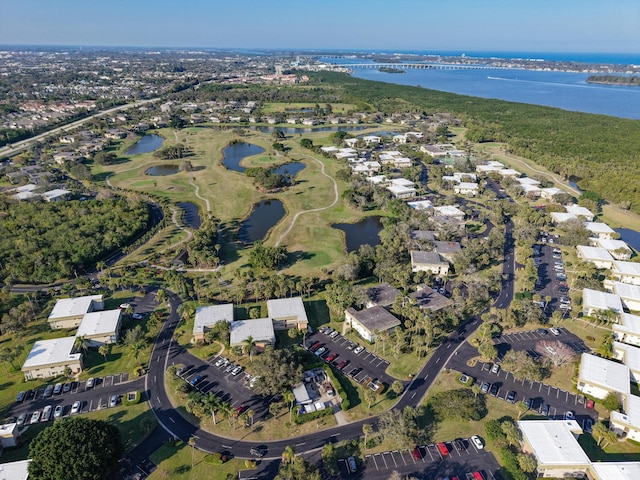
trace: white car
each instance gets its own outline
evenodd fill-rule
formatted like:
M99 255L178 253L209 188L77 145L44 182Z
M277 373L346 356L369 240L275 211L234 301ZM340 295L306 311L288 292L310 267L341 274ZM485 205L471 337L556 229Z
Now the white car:
M484 447L484 446L481 440L478 436L474 435L475 436L471 436L470 438L474 445L477 449L483 449Z
M325 352L327 351L326 347L320 347L315 353L316 356L320 356Z
M217 361L215 362L215 366L217 367L221 367L226 361L227 360L223 357L222 357Z
M33 411L30 421L31 425L32 424L38 423L40 419L41 412L39 410L34 412Z
M46 405L43 410L41 418L41 421L44 422L49 420L51 415L52 410L52 406L50 405Z
M353 351L356 355L361 353L366 349L362 346L357 346Z
M53 418L58 418L62 416L63 411L64 407L61 405L57 405L54 410Z
M560 335L560 331L555 327L553 327L548 330L554 335Z
M573 411L570 410L565 413L565 420L573 420L575 419L575 415Z
M239 374L243 369L243 367L241 366L236 366L231 372L232 375L235 376Z
M81 406L81 402L79 401L75 401L72 406L71 410L71 414L75 414L79 413Z

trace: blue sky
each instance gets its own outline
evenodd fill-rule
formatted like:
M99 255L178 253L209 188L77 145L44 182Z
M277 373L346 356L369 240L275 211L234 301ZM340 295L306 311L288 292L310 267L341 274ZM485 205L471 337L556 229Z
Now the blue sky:
M208 47L229 48L348 49L460 51L599 52L640 53L640 0L634 0L347 0L102 0L0 0L0 44Z

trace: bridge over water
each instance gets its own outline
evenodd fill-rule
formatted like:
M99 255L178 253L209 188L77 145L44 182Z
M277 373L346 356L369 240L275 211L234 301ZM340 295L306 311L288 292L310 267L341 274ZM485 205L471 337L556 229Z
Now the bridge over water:
M513 69L513 67L487 65L465 64L428 63L354 63L352 64L326 64L335 67L353 69L357 68L364 69L377 69L381 68L398 69L423 69L446 70L478 70Z

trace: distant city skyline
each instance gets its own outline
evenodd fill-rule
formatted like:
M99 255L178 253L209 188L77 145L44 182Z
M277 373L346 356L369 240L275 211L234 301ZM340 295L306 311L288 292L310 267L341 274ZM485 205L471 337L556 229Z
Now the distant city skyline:
M0 4L0 45L51 45L268 49L305 49L465 51L640 53L640 2L636 0L616 0L610 3L599 0L539 0L526 2L515 0L462 0L443 2L424 0L367 0L307 2L299 0L279 0L269 3L262 0L182 1L154 0L94 2L83 0L31 0L22 2L2 0Z

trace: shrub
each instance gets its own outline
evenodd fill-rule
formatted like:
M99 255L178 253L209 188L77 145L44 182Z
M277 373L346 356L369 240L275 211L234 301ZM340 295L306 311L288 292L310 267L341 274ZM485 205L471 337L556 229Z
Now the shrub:
M141 392L137 391L133 392L130 392L126 394L123 398L122 402L124 406L134 405L140 403L142 396L141 397ZM131 395L132 399L129 399Z
M339 376L335 375L334 373L328 365L324 365L324 369L327 375L330 379L336 390L336 393L340 396L342 403L342 410L345 411L350 408L350 402L348 399L345 388L341 381Z
M592 336L586 336L586 340L590 342L595 342L595 338Z
M299 425L322 417L332 415L334 411L330 408L325 408L327 409L301 414L296 413L298 412L294 412L294 423Z
M138 366L136 367L135 367L132 373L134 377L138 377L143 376L146 372L145 368L142 366Z
M216 452L212 454L208 454L204 457L204 461L209 464L214 465L221 465L226 462L227 459L226 456L218 452Z
M252 469L256 468L257 464L256 460L246 459L244 463L246 468Z

